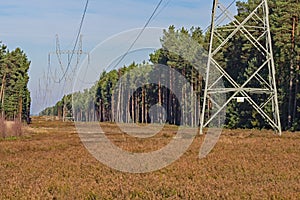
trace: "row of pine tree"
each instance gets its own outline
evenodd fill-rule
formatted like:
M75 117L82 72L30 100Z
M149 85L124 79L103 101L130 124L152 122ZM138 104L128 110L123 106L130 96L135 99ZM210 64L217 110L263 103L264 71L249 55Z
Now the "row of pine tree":
M8 120L16 120L30 122L30 106L31 102L30 93L27 87L29 79L28 70L29 70L30 62L25 54L19 47L12 51L9 51L3 43L0 47L0 118Z

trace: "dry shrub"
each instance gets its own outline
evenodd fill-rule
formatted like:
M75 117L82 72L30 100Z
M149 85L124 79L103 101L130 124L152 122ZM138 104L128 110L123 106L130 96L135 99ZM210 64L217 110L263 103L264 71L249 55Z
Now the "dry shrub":
M21 121L17 120L15 120L13 125L12 128L12 132L14 136L22 136L22 132L23 134L22 129L22 125Z
M7 128L6 127L5 120L4 119L0 117L0 135L1 133L0 137L1 135L4 139L6 136Z
M221 137L211 153L199 160L199 150L205 138L204 136L197 136L187 152L179 159L167 167L155 172L139 174L122 173L108 167L97 160L89 153L82 143L74 125L68 122L54 121L49 121L33 118L33 123L29 126L37 133L28 140L0 142L0 199L104 199L299 199L300 139L300 134L284 133L280 138L271 131L261 130L223 130ZM131 138L124 140L123 135L117 125L106 123L100 126L108 133L107 137L111 137L113 142L131 152L143 150L143 152L154 149L170 139L162 135L174 135L174 129L167 127L154 142L151 137L143 148L137 147L139 141ZM26 132L27 126L23 127L23 136Z

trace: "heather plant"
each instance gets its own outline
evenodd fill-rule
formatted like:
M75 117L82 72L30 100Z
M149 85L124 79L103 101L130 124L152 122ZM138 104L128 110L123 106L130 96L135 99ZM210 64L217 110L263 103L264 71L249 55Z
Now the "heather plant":
M21 121L17 120L15 120L13 125L12 128L12 134L15 136L22 136L22 125Z
M6 130L7 132L5 121L4 119L0 117L0 133L1 135L0 136L3 138L7 137L6 136Z

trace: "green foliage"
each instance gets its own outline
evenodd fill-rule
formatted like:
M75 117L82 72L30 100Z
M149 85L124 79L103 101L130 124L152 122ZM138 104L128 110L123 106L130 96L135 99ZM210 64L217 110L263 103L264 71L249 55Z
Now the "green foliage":
M270 21L273 44L273 48L277 79L277 86L279 94L280 113L283 129L299 130L299 121L300 117L298 109L299 107L299 79L299 57L300 53L299 32L300 28L299 24L300 6L298 0L290 0L286 1L278 0L269 0L270 12ZM223 50L221 55L218 55L226 70L239 83L243 83L246 79L250 77L254 70L254 66L259 66L263 61L261 55L256 49L245 43L246 39L241 35L237 35L229 41L229 45ZM228 107L227 114L227 126L231 128L270 128L255 110L251 109L251 105L240 104L236 102L232 102ZM249 0L237 2L238 14L235 18L239 19L243 19L261 2L257 0ZM264 95L255 95L254 98L259 105ZM261 73L262 77L267 80L268 73L267 70ZM253 82L246 86L257 87L258 83ZM267 106L264 110L271 112L271 106ZM224 83L228 88L229 83ZM255 22L250 21L248 25ZM255 32L253 34L258 38Z
M2 45L0 52L0 87L1 89L0 94L0 98L1 106L0 104L1 117L10 120L18 119L19 121L24 120L28 122L30 121L30 105L31 101L30 97L30 93L27 86L29 79L28 73L30 62L24 52L20 48L16 48L15 50L10 52L5 45Z
M277 1L273 0L270 3L270 16L273 36L274 44L274 53L276 66L278 77L278 84L280 95L279 95L281 115L281 120L285 129L296 129L291 126L299 123L300 117L298 110L297 109L300 105L298 94L299 94L299 76L300 54L300 26L299 22L300 12L300 4L298 0Z

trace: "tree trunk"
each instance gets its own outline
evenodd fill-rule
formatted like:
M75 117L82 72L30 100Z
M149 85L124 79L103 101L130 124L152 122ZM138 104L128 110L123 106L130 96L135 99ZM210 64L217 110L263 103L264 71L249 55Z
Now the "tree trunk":
M126 118L126 122L129 123L130 121L130 111L131 113L130 108L130 103L131 105L130 98L130 91L128 88L127 93L128 91L127 98L127 102L124 103L127 103Z
M135 93L133 93L131 97L131 110L132 114L131 115L132 121L134 124L136 119L135 116Z
M169 74L170 74L169 90L169 103L168 107L169 111L169 123L172 124L173 124L172 121L173 123L172 114L172 78L173 78L172 74L172 70L171 69Z
M138 94L139 93L135 92L135 113L136 111L135 115L136 119L135 118L135 123L138 123L139 121L139 101Z
M296 69L295 86L294 97L293 114L293 120L297 119L296 118L297 110L297 96L298 92L299 76L298 72L299 70L299 65L298 60L296 60ZM295 38L297 26L298 26L298 17L296 16L293 17L293 21L292 38L292 43L293 53L295 54L295 51L294 51L296 44ZM297 58L297 55L294 56Z
M102 122L103 122L103 112L102 103L102 99L99 99L99 121Z
M194 106L194 102L195 100L193 94L194 90L193 92L193 82L191 82L190 89L191 94L190 92L191 97L190 95L191 106L190 108L191 110L190 115L191 113L190 118L190 123L192 124L190 124L193 128L194 124L194 111L195 113Z
M118 98L117 101L117 114L116 119L117 117L116 121L118 122L122 122L123 120L121 119L122 115L121 100L121 91L122 85L120 82L119 84Z
M23 105L23 101L22 97L20 98L19 99L19 108L18 115L18 119L21 123L22 119L22 115Z
M115 104L114 100L115 102L114 98L114 94L112 94L111 97L111 110L110 108L111 112L111 120L109 121L114 122L115 122L115 113L114 104Z
M0 92L1 108L2 112L1 115L4 120L5 116L4 103L5 96L5 92L6 78L6 73L4 73L4 75L2 79L1 91Z
M6 73L4 73L4 75L2 79L2 82L0 94L0 101L2 101L4 88L6 83Z
M2 118L5 119L5 113L4 106L5 92L5 88L2 93L3 93L2 96L2 101L1 99L2 108L1 106L2 110Z
M142 124L146 121L144 121L145 117L145 89L143 85L142 90L142 111L141 122Z
M66 114L67 110L65 102L64 101L63 110L63 114L62 112L63 116L63 120L65 123L66 119Z
M296 94L293 94L294 76L294 58L295 40L295 35L296 21L296 17L294 16L292 20L293 20L292 25L292 30L291 41L292 45L291 54L290 75L289 92L288 112L288 128L289 130L292 126L293 122L294 119L292 117L292 110L294 110L292 104L293 98L296 98Z
M158 89L158 102L159 106L163 106L162 101L162 92L161 85L161 81L159 78ZM162 123L162 112L158 112L158 117L159 121L157 122ZM153 117L152 119L154 119Z
M298 99L297 96L299 88L298 89L299 85L299 75L297 72L296 76L295 85L295 96L294 100L293 113L293 119L295 120L297 116L296 116L298 112L297 111L297 103ZM298 73L299 69L299 65L298 64L296 70Z

